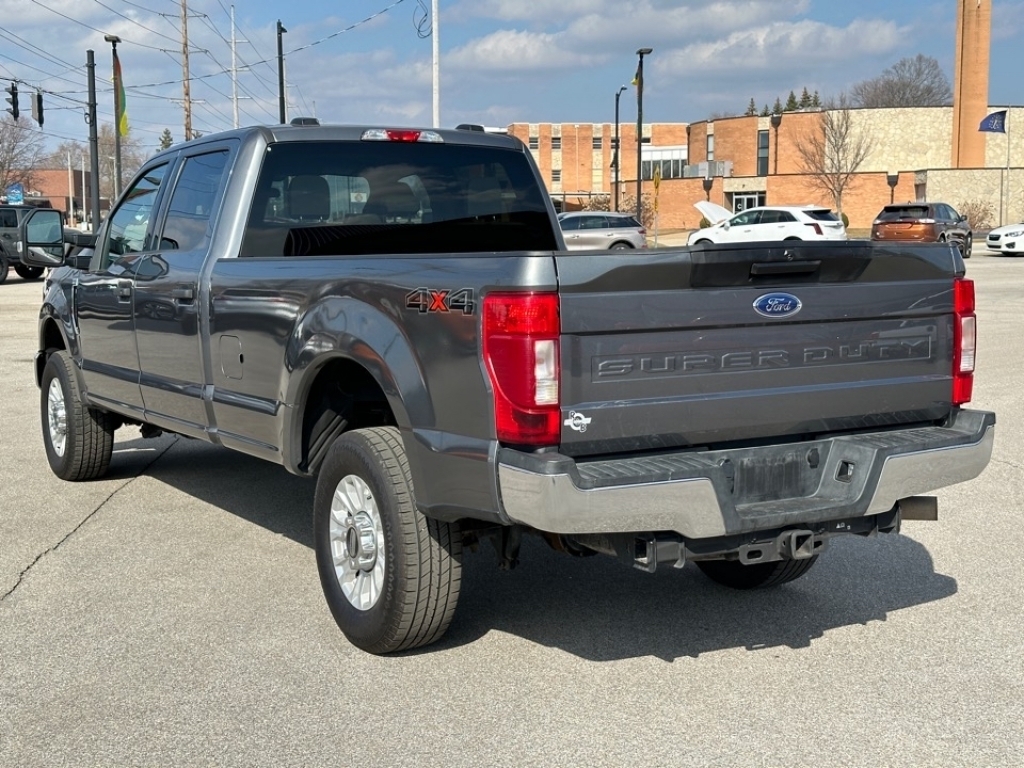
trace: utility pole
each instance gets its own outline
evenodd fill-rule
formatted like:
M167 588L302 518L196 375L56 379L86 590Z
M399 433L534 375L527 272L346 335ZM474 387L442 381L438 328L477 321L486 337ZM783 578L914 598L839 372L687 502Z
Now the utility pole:
M642 133L643 115L643 90L644 86L643 71L643 57L652 53L652 48L641 48L636 51L639 59L636 73L637 93L637 126L636 130L637 152L636 162L637 166L637 184L636 217L638 222L643 222L642 213L642 149L643 137Z
M90 181L91 231L96 232L99 225L100 215L98 139L95 69L94 51L89 49L87 53L89 133L90 155Z
M68 206L67 211L68 217L67 222L69 227L75 227L74 186L71 153L68 149L67 154L68 189L69 193L68 198Z
M277 22L277 44L278 66L279 94L279 116L281 124L285 124L287 120L285 88L284 69L283 40L282 35L287 32L279 19Z
M192 140L192 122L190 88L189 52L187 25L188 14L187 9L187 0L181 0L182 55L183 83L184 127L184 141Z
M231 32L231 52L232 58L231 63L232 85L233 121L233 127L238 129L239 125L238 90L237 77L236 44L235 19L235 6L231 5L230 10Z
M440 46L439 41L439 0L432 0L431 36L432 40L432 80L433 128L440 128L440 82L439 59Z

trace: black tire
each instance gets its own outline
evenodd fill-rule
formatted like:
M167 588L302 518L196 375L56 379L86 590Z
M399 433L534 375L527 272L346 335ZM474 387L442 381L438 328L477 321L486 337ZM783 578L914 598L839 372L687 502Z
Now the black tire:
M5 282L9 273L9 264L8 260L1 250L0 253L0 284Z
M798 560L784 560L746 565L737 560L721 560L695 561L698 568L711 580L721 585L734 589L745 590L774 587L790 582L804 575L817 561L818 555Z
M629 250L634 248L630 243L620 241L613 244L610 248L610 250Z
M37 280L43 275L44 269L39 267L31 267L19 263L14 266L15 272L23 279L28 281Z
M801 238L800 238L793 236L789 236L791 237L787 237L783 240L788 241L801 241Z
M452 621L460 592L462 541L458 525L428 518L416 508L410 470L398 430L390 427L353 430L336 439L322 464L318 478L314 506L314 543L321 585L333 618L351 643L367 652L381 654L412 649L433 643L443 635ZM364 518L358 521L344 502L353 497L343 492L357 489L367 510L355 512ZM346 596L345 589L370 593ZM365 536L370 536L372 546L364 549ZM332 515L332 505L338 500L338 513ZM374 554L372 566L366 570L370 553Z
M696 240L695 245L712 244L713 244L711 240L707 239L701 239L697 241Z
M73 368L72 359L66 351L60 350L50 355L44 368L41 391L41 413L44 444L49 465L54 473L62 479L70 481L89 480L102 477L108 470L113 448L113 437L117 423L111 414L88 407L83 400Z
M967 259L971 258L973 247L973 235L969 233L961 245L961 255L963 259Z

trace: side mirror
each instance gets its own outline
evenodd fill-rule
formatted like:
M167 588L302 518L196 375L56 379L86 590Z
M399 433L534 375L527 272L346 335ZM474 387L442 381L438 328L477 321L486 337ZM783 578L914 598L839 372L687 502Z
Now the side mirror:
M724 229L728 230L731 226L731 221L729 220L725 220L722 225Z
M51 268L60 266L64 263L63 248L64 241L62 216L59 211L51 209L36 209L26 216L19 227L19 238L17 249L22 263L30 267Z

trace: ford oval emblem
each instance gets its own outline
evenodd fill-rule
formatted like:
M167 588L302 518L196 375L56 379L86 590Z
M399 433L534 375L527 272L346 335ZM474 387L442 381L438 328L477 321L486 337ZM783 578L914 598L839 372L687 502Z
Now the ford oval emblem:
M762 295L754 301L753 308L761 316L772 318L789 317L799 312L802 307L802 303L795 295L779 292Z

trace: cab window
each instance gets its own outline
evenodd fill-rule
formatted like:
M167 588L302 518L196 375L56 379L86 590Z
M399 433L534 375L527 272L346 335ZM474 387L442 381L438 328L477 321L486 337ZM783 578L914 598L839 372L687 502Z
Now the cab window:
M116 257L143 251L147 246L147 233L158 191L167 169L167 165L163 164L147 170L130 188L119 206L111 215L101 256L99 268L105 270Z

